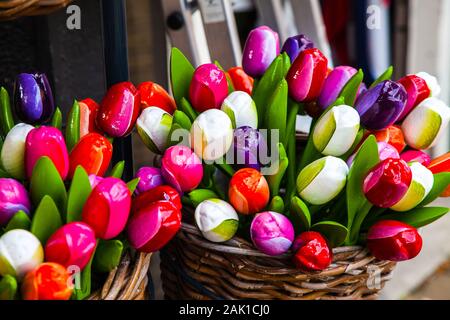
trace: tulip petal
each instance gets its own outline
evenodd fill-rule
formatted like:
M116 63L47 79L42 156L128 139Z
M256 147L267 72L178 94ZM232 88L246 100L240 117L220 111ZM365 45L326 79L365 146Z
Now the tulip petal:
M20 123L13 127L9 132L4 141L1 151L1 162L5 170L13 177L17 179L25 179L25 146L26 138L29 132L35 128L29 124Z

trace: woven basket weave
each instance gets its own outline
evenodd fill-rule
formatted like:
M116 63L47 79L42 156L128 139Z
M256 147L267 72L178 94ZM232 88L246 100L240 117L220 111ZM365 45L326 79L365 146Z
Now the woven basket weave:
M138 253L131 254L130 252L126 252L123 256L121 261L118 267L111 271L101 289L92 294L88 299L91 300L144 300L148 299L148 292L147 287L149 280L148 272L152 254Z
M333 249L334 259L329 268L321 272L307 273L300 271L293 266L289 255L270 257L256 250L251 243L241 238L235 237L226 243L218 244L205 240L195 226L184 223L180 232L161 253L161 265L163 288L167 299L193 299L198 300L221 299L273 299L296 300L329 299L375 299L386 281L390 279L395 263L388 261L380 261L370 255L366 249L357 246L347 247L341 247Z
M4 0L0 2L0 20L10 20L25 16L43 15L51 13L56 10L57 10L66 6L74 0Z

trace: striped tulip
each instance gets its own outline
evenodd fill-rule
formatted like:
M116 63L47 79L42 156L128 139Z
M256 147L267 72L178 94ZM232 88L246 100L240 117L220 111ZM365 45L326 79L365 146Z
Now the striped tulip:
M254 80L253 78L246 74L242 67L233 67L227 71L227 73L232 83L235 90L239 91L243 91L251 95L253 90Z
M103 136L97 133L90 133L82 138L75 146L70 153L70 165L69 178L72 178L77 166L82 166L89 175L92 174L99 176L103 176L106 172L109 166L112 156L112 150L113 148L111 142Z
M434 174L442 172L450 172L450 152L447 152L447 153L440 156L432 160L428 166L428 169ZM440 196L443 197L450 197L450 184L446 189Z
M42 245L37 238L31 232L21 229L14 229L3 234L0 238L0 275L4 276L6 275L10 275L19 279L20 280L29 272L33 270L43 262L44 256Z
M99 104L92 99L87 98L78 102L80 113L80 124L79 122L80 139L89 133L95 132L99 132L99 129L97 128L96 121L99 109Z
M305 35L302 34L294 36L287 38L282 47L281 52L286 52L290 58L291 62L294 62L295 60L302 51L306 49L310 49L314 47L314 43L308 38Z
M395 159L389 158L382 161L369 171L364 180L363 186L363 190L367 199L373 204L379 207L386 208L391 207L400 201L404 197L408 190L412 179L412 171L406 162L400 159Z
M198 227L206 239L213 242L224 242L229 240L234 236L237 231L239 223L239 219L237 213L231 205L225 201L218 199L209 199L203 201L196 207L195 214L195 220Z
M228 192L229 201L238 212L245 215L254 214L264 209L267 205L269 201L270 193L268 184L264 176L257 170L250 168L244 168L237 171L230 180Z
M35 74L21 73L16 78L14 86L14 104L17 117L23 122L33 124L42 123L48 121L53 114L55 109L52 91L47 78L45 74Z
M418 149L429 149L436 143L440 135L446 131L450 118L450 108L442 101L436 98L432 97L424 100L418 106L412 110L402 123L402 130L407 144L413 148Z
M360 118L358 113L354 108L347 105L340 105L331 108L331 109L320 117L314 128L313 135L313 143L318 151L325 155L340 156L347 152L352 146L356 138L360 125Z
M369 89L358 97L355 104L355 108L360 114L362 126L370 130L381 130L395 123L404 109L408 95L402 85L389 80L386 80Z
M422 247L422 239L416 229L409 225L395 220L382 220L370 227L367 236L367 246L373 256L380 260L401 261L412 259L418 255Z
M107 134L112 137L122 137L127 135L132 131L140 111L141 100L139 91L135 88L133 84L129 82L122 82L112 86L107 92L101 103L97 118L97 125Z
M132 247L139 251L148 253L157 251L163 247L173 238L180 228L181 224L181 211L171 201L157 201L146 204L146 206L137 211L133 211L133 213L128 224L127 229L128 238Z
M147 81L140 84L138 88L141 98L141 109L143 110L149 107L156 107L160 108L170 114L173 114L176 109L176 105L174 100L163 87L151 81Z
M22 123L19 123L12 128L7 135L4 141L3 145L1 149L1 162L4 169L14 178L23 180L25 177L25 144L27 136L30 131L34 129L34 127L30 125Z
M195 120L192 125L190 132L191 147L192 147L197 155L204 160L210 161L218 159L225 155L230 148L233 140L233 128L231 120L226 113L220 110L212 109L200 114Z
M145 145L153 152L159 154L163 153L167 146L169 135L172 125L172 116L164 110L157 107L149 107L144 109L138 118L136 125L139 136Z
M266 26L260 26L260 27L253 29L249 34L244 45L242 63L243 68L247 74L254 78L262 76L276 57L277 57L280 52L280 46L278 34L270 28Z
M273 256L280 255L287 252L291 246L294 239L294 229L291 222L284 215L271 211L266 211L256 215L251 223L250 230L251 238L253 243L259 250L268 255Z
M314 205L320 205L329 202L337 196L345 186L348 173L349 170L347 164L341 159L331 156L326 156L311 163L301 170L297 178L297 191L301 198Z
M126 183L119 179L113 177L109 177L102 180L93 190L89 196L83 208L82 217L82 221L89 225L95 232L96 237L103 239L111 239L115 237L124 230L129 215L131 204L131 194L127 187Z
M30 211L31 207L29 196L27 191L23 185L17 181L13 179L7 178L0 178L0 226L3 226L7 225L11 218L20 210L24 211L26 214L30 215Z
M161 171L164 180L179 192L188 192L196 188L200 183L203 177L203 168L202 163L198 156L188 147L180 145L176 145L167 149L162 158Z
M150 167L142 167L135 173L135 178L139 178L139 181L135 191L135 195L138 195L142 193L164 184L164 182L160 168Z
M201 112L211 109L219 109L223 101L226 97L228 93L228 85L225 72L219 68L214 64L208 63L200 66L196 69L192 78L189 89L189 99L193 107L196 111Z
M63 180L67 177L69 169L69 158L67 149L63 135L58 129L53 127L41 126L30 131L27 136L25 145L25 166L27 179L31 177L33 169L36 163L41 157L46 156L51 159Z
M417 162L425 166L426 167L430 164L431 160L431 159L430 155L422 151L418 150L407 150L400 155L400 158L409 163L410 162Z
M232 121L234 128L238 128L244 126L248 126L256 129L258 126L258 116L257 112L256 105L252 98L248 93L241 91L235 91L228 95L225 99L220 109L227 114Z
M378 142L383 142L387 143L396 148L399 153L403 151L406 146L404 135L401 128L396 125L392 125L383 129L369 132L365 135L373 134Z
M90 226L82 222L73 222L65 225L58 229L47 241L45 248L45 260L49 262L55 262L67 268L71 266L77 266L81 271L88 264L95 250L96 244L95 232Z
M412 209L418 205L428 194L431 190L433 186L434 182L434 178L432 172L423 165L417 162L413 162L409 164L411 171L412 175L412 179L408 189L404 196L394 205L390 209L397 211L407 211Z
M59 264L50 262L46 262L41 264L33 270L27 273L23 281L21 289L22 297L25 300L69 300L72 294L73 290L72 286L70 285L70 274L66 268Z
M338 96L345 85L353 76L358 70L348 66L338 66L331 71L326 78L317 101L322 110L326 109L329 106L338 98Z
M288 84L290 97L298 102L310 102L316 99L319 95L328 72L327 66L328 60L318 48L303 50L293 63L286 77Z

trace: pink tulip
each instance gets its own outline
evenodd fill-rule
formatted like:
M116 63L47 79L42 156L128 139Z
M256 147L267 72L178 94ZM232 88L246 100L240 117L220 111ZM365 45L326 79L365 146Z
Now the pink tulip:
M51 159L56 168L60 174L63 180L66 178L69 170L69 158L67 149L63 135L57 128L45 126L41 126L30 131L27 136L25 146L25 165L27 178L30 178L34 167L39 158L46 156Z
M377 142L379 158L381 162L382 161L388 158L398 159L401 157L400 156L396 148L389 144L384 142ZM350 167L353 162L357 152L356 152L348 158L347 163L349 167Z
M431 161L431 156L426 153L422 151L418 150L410 150L403 152L400 156L404 161L409 162L418 162L427 167L429 165Z
M29 216L31 207L30 200L27 191L23 185L17 181L13 179L7 178L0 178L0 226L6 225L13 216L20 210L24 211Z

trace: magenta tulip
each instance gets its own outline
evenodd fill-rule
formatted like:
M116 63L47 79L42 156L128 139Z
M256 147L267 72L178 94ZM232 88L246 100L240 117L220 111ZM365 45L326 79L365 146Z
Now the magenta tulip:
M23 185L17 181L13 179L7 178L0 178L0 226L6 225L13 216L20 210L24 211L25 213L29 215L31 206L29 197L27 191Z
M328 75L324 83L317 101L322 110L326 109L330 105L336 100L338 96L342 89L345 85L352 77L358 70L348 66L338 66L331 71Z
M400 156L396 148L389 144L385 142L377 142L378 150L379 160L382 161L388 158L398 159L401 157ZM349 157L347 161L347 165L350 167L353 162L357 152L354 153L354 154Z
M156 187L164 184L164 181L161 172L160 168L150 167L141 167L136 173L135 178L139 178L139 182L137 186L135 191L135 195L138 195L144 192L152 189Z
M89 181L92 189L94 189L104 178L100 176L98 176L94 174L90 174L88 177L89 177Z
M418 162L427 167L430 164L431 160L431 156L426 153L422 151L418 150L410 150L403 152L400 156L404 161L409 162Z

